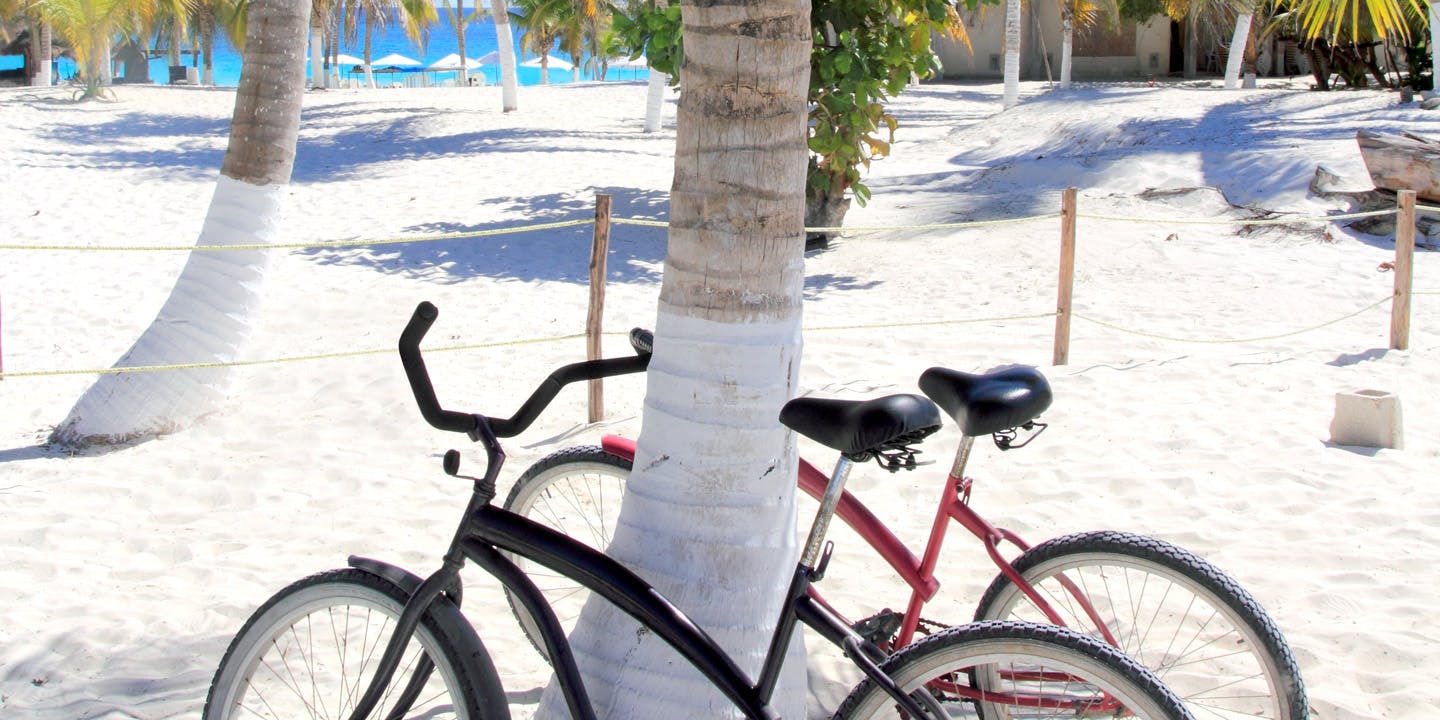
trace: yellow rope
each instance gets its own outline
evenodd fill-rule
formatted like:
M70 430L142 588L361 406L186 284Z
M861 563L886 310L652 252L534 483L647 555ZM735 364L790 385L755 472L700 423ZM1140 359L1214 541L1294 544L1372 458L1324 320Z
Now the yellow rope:
M0 373L0 378L81 375L100 375L249 366L307 361L393 353L397 353L397 348L386 348L292 356L279 358L222 362L125 367L98 369L14 372ZM426 348L425 353L432 353L556 342L584 338L584 333L563 336L523 339L523 340L448 346L436 348Z
M451 233L337 241L188 246L146 245L99 246L56 244L38 245L0 244L0 250L103 252L214 252L248 250L293 249L323 249L431 242L557 229L593 224L594 220L589 218L486 230L460 231ZM1393 214L1397 210L1377 210L1373 211L1323 216L1244 220L1158 219L1078 213L1076 218L1135 223L1207 225L1285 225L1310 222L1328 222ZM808 233L820 232L854 234L894 231L916 231L958 229L1026 223L1056 219L1062 216L1057 213L1023 217L935 224L876 226L807 227L803 230ZM668 228L668 221L621 218L611 218L613 224ZM1417 206L1417 210L1440 211L1437 207Z
M1350 319L1392 300L1392 296L1387 296L1372 304L1339 318L1313 326L1289 332L1266 336L1236 339L1212 340L1183 338L1129 329L1077 313L1072 313L1073 317L1119 332L1160 340L1198 344L1238 344L1286 338L1314 331Z
M249 366L375 355L396 352L394 347L389 348L303 355L269 359L94 369L8 372L0 373L0 378L45 377L76 375L98 375ZM1372 304L1341 317L1313 326L1289 332L1252 338L1217 340L1183 338L1129 329L1078 313L1072 313L1073 317L1122 333L1169 341L1200 344L1238 344L1286 338L1320 329L1347 320L1379 306L1393 298L1388 295ZM820 332L886 329L1031 320L1055 317L1056 312L966 319L954 319L885 324L821 326L805 328L805 332ZM584 334L567 335L498 342L455 345L427 349L426 353L434 353L558 342L585 338ZM1411 295L1440 295L1440 291L1418 291ZM625 336L629 333L609 332L606 336Z
M322 248L335 248L427 242L480 237L563 228L594 223L592 219L555 222L488 230L464 231L440 234L317 242L273 243L190 246L92 246L70 245L22 245L0 244L0 250L95 251L99 252L114 251L221 251Z
M947 325L970 324L993 322L1039 319L1054 317L1057 313L1053 312L1029 315L1002 316L983 318L925 321L891 324L829 326L805 328L805 332L820 332L850 330L862 330L900 328Z
M1337 220L1362 218L1396 214L1397 210L1391 209L1321 216L1242 220L1244 219L1228 220L1215 220L1168 218L1161 220L1144 218L1083 213L1077 213L1077 218L1084 219L1139 223L1189 225L1287 225L1311 222L1329 222Z

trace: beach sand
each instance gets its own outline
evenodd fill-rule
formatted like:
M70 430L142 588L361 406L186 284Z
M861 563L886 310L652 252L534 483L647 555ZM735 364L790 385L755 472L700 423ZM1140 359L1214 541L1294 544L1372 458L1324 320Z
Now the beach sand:
M985 444L972 461L977 509L1034 541L1076 530L1114 528L1158 535L1203 555L1243 583L1271 613L1295 650L1317 718L1434 718L1440 635L1426 619L1440 587L1440 462L1440 320L1440 256L1418 252L1410 349L1389 351L1392 238L1305 219L1350 210L1348 202L1306 192L1319 164L1359 191L1370 187L1353 138L1356 129L1427 131L1437 116L1382 92L1308 93L1301 82L1262 80L1260 90L1223 92L1216 83L1082 85L1064 92L1027 82L1021 106L1001 112L999 84L923 84L893 105L901 124L892 154L866 176L875 199L846 218L855 228L1043 218L960 228L853 231L807 259L803 391L850 399L913 390L919 373L934 364L975 372L1017 363L1039 365L1056 389L1047 431L1031 447L1004 455ZM482 346L427 356L444 404L507 416L551 367L583 358L589 226L424 243L275 251L251 360L378 349L378 354L241 367L229 406L186 431L110 452L63 453L42 443L94 375L13 376L0 381L0 718L194 718L228 639L267 596L300 575L342 565L351 553L383 558L423 573L437 565L469 486L440 473L439 455L462 442L422 423L391 347L417 301L432 300L442 311L426 347ZM673 104L662 133L643 134L643 83L523 88L519 113L501 114L498 88L316 92L307 95L285 232L289 243L497 229L592 217L595 193L612 194L616 218L664 219L673 161ZM0 221L6 245L193 245L223 156L234 95L222 90L124 87L114 103L71 104L63 90L0 89ZM167 295L186 253L0 250L0 347L9 373L106 368L130 345ZM629 352L622 331L652 324L665 242L664 230L623 224L614 230L605 321L607 354ZM639 430L640 379L606 382L607 424L585 427L584 391L568 389L533 429L513 442L500 492L530 463L557 448ZM494 581L467 571L466 611L495 657L517 718L530 715L549 672L516 628ZM852 489L915 547L923 541L941 472L887 474L870 465L854 473ZM1404 408L1404 450L1339 446L1329 441L1336 393L1360 388L1396 392ZM903 596L862 544L838 530L836 560L822 588L837 606L855 611ZM1080 189L1075 309L1069 364L1051 366L1062 189ZM942 570L944 599L928 616L966 620L994 570L958 536ZM1248 219L1265 210L1295 222L1253 227L1185 222ZM943 467L958 437L950 426L924 445ZM833 688L818 687L810 715L828 717ZM826 468L832 458L807 444L801 452Z

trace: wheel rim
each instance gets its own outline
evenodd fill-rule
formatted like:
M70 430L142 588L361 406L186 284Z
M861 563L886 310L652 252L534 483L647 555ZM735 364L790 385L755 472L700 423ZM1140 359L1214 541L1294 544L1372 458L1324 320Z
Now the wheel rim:
M1100 553L1079 553L1057 557L1029 568L1023 575L1062 618L1065 626L1108 642L1081 604L1059 582L1062 576L1079 587L1108 627L1116 647L1152 671L1180 697L1197 717L1228 718L1281 718L1281 692L1277 685L1278 669L1272 666L1263 642L1236 613L1193 580L1165 566L1129 556ZM1049 619L1011 583L995 603L995 617L1049 623Z
M346 720L367 686L391 636L401 608L385 595L352 586L338 590L333 584L302 589L292 602L276 608L279 616L257 624L256 628L281 628L250 648L242 659L227 691L220 718ZM454 671L444 662L439 662L413 705L403 717L430 720L467 719ZM427 653L432 660L443 657L432 634L422 624L406 648L400 664L379 705L380 712L371 716L384 717L391 711L416 665Z
M1132 685L1099 662L1071 653L1058 653L1054 645L1016 640L973 641L901 668L893 678L907 692L926 687L940 702L948 718L981 717L986 720L1031 718L1130 717L1152 720L1171 720L1146 696L1134 690ZM944 692L953 685L968 686L971 672L979 688L1020 698L1022 703L984 703L982 716L973 702ZM871 719L905 717L890 698L880 694L851 717ZM1043 677L1047 680L1013 680L1018 677Z
M576 462L562 465L538 475L527 483L526 491L511 502L509 509L602 551L610 545L629 473L608 463ZM506 553L531 579L543 593L567 635L573 628L590 592L571 579L527 559ZM537 624L526 610L511 597L512 608L526 635L542 654L547 656Z

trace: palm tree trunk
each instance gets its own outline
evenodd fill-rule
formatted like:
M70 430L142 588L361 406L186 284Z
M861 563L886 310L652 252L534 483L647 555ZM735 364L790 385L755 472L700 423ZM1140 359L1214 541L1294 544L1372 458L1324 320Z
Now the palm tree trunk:
M325 35L323 17L318 13L313 11L309 22L310 30L310 88L323 88L327 86L327 80L324 69L324 58L323 41Z
M101 29L105 34L95 46L98 50L94 62L100 84L107 86L112 84L114 76L112 43L108 29Z
M33 86L48 87L53 84L52 71L52 29L50 23L43 18L37 23L38 29L38 41L33 44L33 54L37 66L31 82Z
M184 30L183 19L179 16L175 16L170 27L169 47L167 54L168 65L172 67L181 65L183 61L181 56Z
M644 132L655 132L661 128L664 102L664 95L669 84L669 75L652 69L650 71L647 89L646 113L644 127Z
M649 74L644 132L657 132L661 126L665 89L669 86L670 78L668 74L661 73L651 68ZM668 0L656 0L656 6L661 8L668 6Z
M1237 15L1236 22L1228 52L1225 73L1224 85L1226 89L1238 89L1240 85L1240 73L1245 59L1246 49L1248 44L1250 27L1252 22L1252 15L1247 13L1241 13Z
M1183 52L1183 77L1188 79L1197 77L1198 71L1197 65L1198 43L1198 11L1192 6L1191 14L1186 19L1186 34Z
M1429 24L1431 36L1430 44L1432 64L1432 80L1434 89L1440 92L1440 0L1433 0L1429 5Z
M1018 81L1019 75L1021 34L1021 0L1006 0L1004 55L1004 83L1003 108L1014 107L1018 102Z
M463 87L468 85L468 74L465 43L465 29L467 24L464 19L464 0L457 0L456 11L456 22L457 50L459 55L460 69L458 79L458 85Z
M496 29L497 45L501 69L502 97L502 112L509 112L518 110L516 64L514 49L514 42L506 0L491 0L491 10Z
M364 33L364 65L363 65L365 81L368 88L375 89L375 83L372 68L372 30L375 22L367 10L366 17L366 21Z
M762 4L684 4L686 62L682 72L669 239L637 458L609 554L636 570L715 638L751 677L756 677L796 561L794 483L797 459L793 437L776 420L780 406L797 392L800 344L807 98L811 31L808 0L776 0ZM733 718L739 712L654 633L638 633L635 623L605 602L587 605L571 639L595 707L602 718ZM778 717L804 718L803 645L795 634L774 703ZM563 701L553 684L544 694L538 718L564 714Z
M214 86L213 50L214 46L214 26L207 23L200 29L200 37L203 60L203 69L201 83L206 86Z
M304 55L296 50L304 45L310 3L290 0L252 0L243 63L227 150L197 246L270 244L278 233L281 206L293 165L304 86ZM114 366L118 368L153 365L234 361L250 331L258 304L267 255L263 250L193 252L156 318ZM229 367L104 375L81 397L51 438L63 443L119 442L147 437L182 428L219 407L231 376Z
M1071 82L1074 24L1074 8L1071 0L1065 0L1061 7L1062 28L1061 49L1060 88L1065 89L1070 87Z

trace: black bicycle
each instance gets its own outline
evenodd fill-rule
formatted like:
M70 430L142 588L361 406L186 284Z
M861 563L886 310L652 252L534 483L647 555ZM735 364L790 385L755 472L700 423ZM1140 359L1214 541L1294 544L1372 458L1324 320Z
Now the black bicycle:
M759 677L751 680L711 637L634 573L598 551L542 525L491 504L505 455L498 439L523 433L567 383L644 371L649 361L648 346L636 338L636 356L574 363L554 371L508 420L441 409L418 346L439 313L433 305L421 302L401 336L398 348L423 418L439 429L464 433L484 447L488 462L483 476L471 479L473 491L439 570L424 579L392 564L351 556L347 568L314 574L282 589L252 615L228 647L212 682L203 713L204 720L239 718L415 719L452 718L491 720L510 717L504 690L484 645L461 613L461 567L471 561L499 580L535 620L572 718L596 718L563 629L538 589L509 557L518 556L570 577L612 603L670 644L749 718L775 719L770 703L790 636L801 622L841 648L866 677L836 711L836 718L1064 717L1128 717L1187 720L1191 717L1180 700L1147 670L1107 644L1050 625L997 621L951 627L887 656L811 596L808 588L822 576L829 556L823 537L847 477L840 467L832 477L795 572ZM907 452L907 446L938 428L941 420L932 403L892 396L860 413L835 414L823 404L790 403L780 417L791 428L836 444L853 461ZM444 457L444 471L459 477L459 453L451 449ZM835 438L865 438L863 445Z

